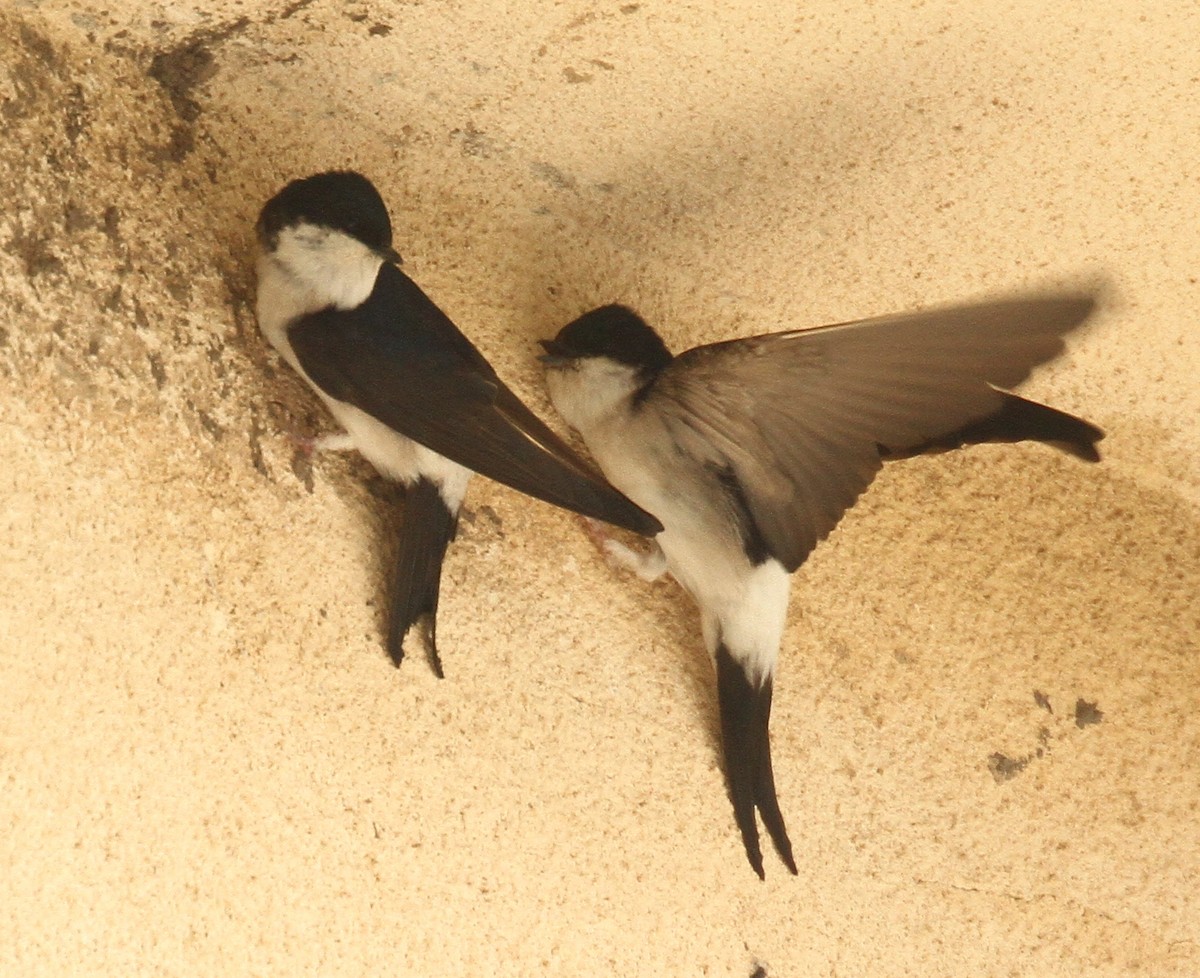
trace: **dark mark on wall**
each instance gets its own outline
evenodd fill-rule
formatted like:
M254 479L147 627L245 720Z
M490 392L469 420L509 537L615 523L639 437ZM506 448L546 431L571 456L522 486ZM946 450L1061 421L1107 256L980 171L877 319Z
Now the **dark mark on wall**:
M220 442L223 439L225 432L223 428L209 413L202 409L197 409L191 404L195 410L199 421L204 430L212 437L214 441Z
M277 16L273 15L267 18L266 23L273 23L275 19L288 19L300 11L312 4L316 0L297 0L285 7Z
M57 64L56 52L48 39L22 22L18 29L21 42L46 65L52 66Z
M93 227L95 223L85 209L73 201L69 201L64 207L64 227L67 233L73 234Z
M502 537L503 521L493 507L487 504L472 508L463 508L460 514L460 523L470 531L482 528L481 524L485 523Z
M563 33L569 33L596 20L599 15L593 11L588 11L577 16L567 23L563 29Z
M162 153L171 162L181 162L195 147L194 125L200 114L201 107L192 94L194 89L213 77L218 69L210 46L223 42L251 24L248 18L241 17L228 25L196 32L180 44L155 54L147 72L148 76L159 83L167 95L181 124L174 126L168 147Z
M189 304L191 296L191 287L189 279L183 274L169 266L167 271L162 280L167 291L177 305L185 306Z
M119 208L115 205L110 205L105 210L103 216L103 225L105 233L113 243L120 243L121 240L119 226L121 218L121 213Z
M567 190L575 190L577 186L575 179L551 164L543 162L536 162L531 164L530 168L534 175L560 189Z
M152 377L155 382L157 389L162 390L166 384L167 376L164 363L161 355L155 352L150 352L147 357Z
M1043 725L1038 728L1037 738L1039 746L1030 753L1014 757L996 751L987 757L987 766L998 784L1010 780L1020 773L1033 761L1041 758L1050 752L1055 737L1049 726ZM1094 703L1078 698L1075 709L1075 725L1081 728L1088 725L1101 722L1103 714ZM1038 690L1034 690L1033 697L1036 704L1053 717L1054 713L1048 696Z
M206 345L205 351L205 355L214 369L215 375L219 378L224 378L227 372L227 368L224 361L224 352L225 348L222 341L215 338L211 338Z
M582 73L577 71L572 67L569 66L563 69L563 74L568 83L575 84L590 82L594 76L589 73Z
M1083 728L1090 725L1098 724L1102 721L1104 714L1098 707L1097 703L1084 700L1080 697L1075 704L1075 723L1078 728Z
M264 478L270 479L270 473L263 454L261 439L263 431L258 410L251 410L251 421L248 436L248 440L252 465Z
M87 114L83 89L80 84L74 84L68 94L66 110L64 131L70 144L74 147L79 137L86 129L86 118Z
M303 485L309 494L313 494L315 483L311 454L298 446L293 453L290 464L292 472Z
M133 309L135 330L147 329L149 326L149 319L143 308L135 295L132 297L131 302Z
M194 40L155 55L148 71L149 76L160 84L167 94L178 117L185 122L192 122L200 115L201 107L191 96L192 90L215 75L216 69L213 55L204 40Z
M76 76L64 63L59 53L49 40L25 24L20 24L17 29L18 47L11 53L6 51L2 59L9 82L0 98L0 117L14 127L26 120L44 118L49 112L54 112L66 141L65 145L50 142L45 145L45 160L51 169L74 174L87 169L92 161L85 156L75 156L77 140L86 129L89 114L83 87L73 80Z
M494 142L486 134L469 124L466 128L451 130L450 134L451 138L460 143L461 149L464 155L485 158L491 157L496 148Z
M26 276L31 279L43 275L62 273L64 266L62 260L50 250L50 237L38 231L26 232L17 230L6 244L6 248L18 257L23 263Z
M988 756L988 767L997 783L1001 783L1010 780L1026 768L1030 762L1031 756L1020 758L1012 758L1002 753L996 752Z
M37 115L39 102L52 92L52 71L59 66L55 49L48 39L23 23L18 26L18 40L31 56L14 58L6 51L5 60L8 71L12 94L0 99L0 116L14 122Z

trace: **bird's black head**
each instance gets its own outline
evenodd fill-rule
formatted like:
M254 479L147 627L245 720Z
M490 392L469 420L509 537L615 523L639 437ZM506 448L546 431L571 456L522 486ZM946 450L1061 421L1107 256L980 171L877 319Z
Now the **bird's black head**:
M634 368L647 375L655 374L674 359L662 339L637 313L625 306L613 304L590 311L564 327L553 340L540 341L547 353L541 358L548 363L563 363L588 357L603 357Z
M353 171L329 171L290 182L264 205L257 223L257 232L260 244L267 251L275 250L282 229L305 223L343 233L359 241L388 260L399 263L400 257L392 247L392 229L386 205L376 188L365 176Z

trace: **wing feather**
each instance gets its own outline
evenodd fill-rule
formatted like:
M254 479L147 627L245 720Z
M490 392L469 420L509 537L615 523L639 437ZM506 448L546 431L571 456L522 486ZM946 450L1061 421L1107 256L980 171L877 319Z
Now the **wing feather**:
M1063 351L1063 336L1080 325L1095 308L1094 294L1024 297L759 336L700 347L678 357L662 371L646 398L663 414L677 442L691 454L731 468L741 484L751 515L773 554L790 570L797 568L871 482L882 465L881 450L896 452L942 437L1001 409L1005 396L1000 389L1021 384L1035 367Z
M651 535L662 528L658 521L626 499L585 463L508 389L476 348L423 292L394 266L384 264L372 296L354 311L326 310L303 318L290 328L288 336L300 364L315 384L329 396L353 405L398 432L469 469L558 506Z

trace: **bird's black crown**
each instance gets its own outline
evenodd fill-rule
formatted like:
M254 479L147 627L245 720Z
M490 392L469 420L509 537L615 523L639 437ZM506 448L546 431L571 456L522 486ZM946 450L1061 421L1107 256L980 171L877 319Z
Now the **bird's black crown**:
M625 306L613 304L595 309L578 318L560 330L554 340L543 343L549 354L567 359L589 357L605 357L653 374L672 361L672 355L661 338L636 312Z
M360 241L372 250L381 251L391 249L392 229L387 209L381 196L369 179L354 171L329 171L290 182L264 205L257 223L258 240L266 249L272 249L277 245L279 233L285 228L304 222L342 232Z

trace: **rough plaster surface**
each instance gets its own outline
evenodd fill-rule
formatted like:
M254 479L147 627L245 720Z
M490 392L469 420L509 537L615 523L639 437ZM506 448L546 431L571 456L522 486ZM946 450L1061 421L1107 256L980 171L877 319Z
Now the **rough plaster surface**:
M0 10L0 866L0 973L7 975L648 975L1193 976L1200 973L1200 570L1198 376L1200 7L1127 3L868 4L566 0L558 4L9 0ZM677 345L889 311L1108 271L1115 300L1026 390L1106 427L1105 464L1090 468L1036 448L992 448L893 466L798 577L775 702L775 766L801 872L793 879L769 856L765 885L746 867L714 754L714 692L690 604L673 584L646 587L603 566L567 516L479 480L446 570L440 629L448 680L437 682L416 654L397 673L380 647L380 580L398 496L353 458L296 459L285 432L328 425L314 400L263 346L251 315L250 227L260 203L286 178L345 164L364 169L388 198L408 271L460 322L520 392L548 415L532 343L598 301L633 302Z

